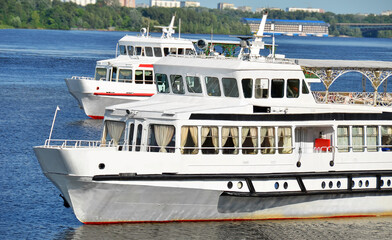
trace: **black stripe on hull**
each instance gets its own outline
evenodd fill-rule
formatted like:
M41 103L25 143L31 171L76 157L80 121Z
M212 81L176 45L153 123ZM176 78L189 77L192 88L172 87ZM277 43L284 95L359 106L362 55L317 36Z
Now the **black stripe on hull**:
M308 114L201 114L203 113L191 114L189 120L204 120L237 121L319 121L334 120L338 121L355 120L392 120L392 112L383 112L382 114L374 113L330 113Z

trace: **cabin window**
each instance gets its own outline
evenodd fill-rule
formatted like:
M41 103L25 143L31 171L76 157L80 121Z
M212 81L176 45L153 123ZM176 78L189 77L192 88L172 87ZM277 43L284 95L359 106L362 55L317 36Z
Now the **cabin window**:
M170 55L169 54L169 48L165 47L167 48L164 48L164 56Z
M162 52L161 48L158 47L154 47L154 53L155 57L162 57Z
M239 97L238 87L237 82L235 78L222 78L222 82L224 93L226 97Z
M138 124L137 133L136 140L136 144L135 149L136 151L140 151L141 147L142 134L143 128L142 124Z
M242 79L242 87L244 98L252 98L253 81L253 79Z
M274 127L261 127L260 130L261 153L264 154L274 154L275 152L275 131Z
M144 56L144 52L142 47L135 47L135 55L140 56Z
M374 152L378 151L378 147L377 146L379 145L378 134L378 127L376 126L367 126L366 130L367 144L367 151L370 152Z
M153 84L153 71L149 70L145 70L144 73L145 84Z
M306 80L302 80L302 94L309 94L309 90L305 81Z
M107 70L106 68L96 68L96 72L95 77L96 80L104 80L102 81L106 80Z
M177 48L170 48L170 54L172 55L176 55L177 53Z
M145 47L145 52L147 57L153 57L153 52L152 47Z
M120 145L124 143L124 135L125 123L123 122L116 121L106 120L104 125L103 138L102 136L101 144L108 146L116 146Z
M186 79L187 89L189 93L202 93L202 89L199 77L191 76L187 76Z
M242 154L257 154L258 150L257 151L258 141L258 134L257 127L242 127L241 132Z
M207 90L207 94L210 96L221 96L221 94L219 82L218 78L214 77L205 77L205 81Z
M178 48L178 55L184 55L184 49L182 48Z
M337 133L337 143L338 151L341 152L348 152L349 148L349 127L347 126L338 126Z
M188 55L194 55L194 53L193 49L187 48L186 47L185 54Z
M149 151L154 152L168 152L172 153L175 152L175 127L171 125L150 124L150 128L149 147Z
M132 46L128 46L128 54L131 56L135 55L134 54L134 47Z
M198 152L198 128L195 126L183 126L181 129L181 153L184 154L197 154Z
M130 124L129 137L128 143L129 147L128 150L131 151L132 151L133 142L134 136L134 123L132 123Z
M283 98L284 94L284 80L282 79L272 79L271 84L271 97L274 98Z
M202 127L201 139L202 153L205 154L218 154L218 143L219 145L218 138L218 127Z
M292 131L291 127L279 127L278 130L278 148L279 146L278 152L281 154L288 154L292 153Z
M184 94L185 92L183 82L182 76L180 75L170 75L171 88L173 93L178 94Z
M117 79L117 68L113 67L112 72L112 76L111 81L115 82Z
M120 55L127 55L126 48L126 46L122 45L120 45L119 48Z
M132 81L132 70L126 69L120 69L119 72L118 81L121 82L126 82L131 83Z
M255 89L255 98L268 98L269 84L269 80L267 79L262 79L258 78L257 80L256 78Z
M392 151L392 126L382 126L381 129L381 135L382 147L382 151Z
M143 84L143 70L135 70L135 83L138 84Z
M156 81L157 91L160 93L170 93L169 82L166 74L161 74L157 73L155 76Z
M353 126L352 129L352 143L353 151L356 152L363 152L364 150L364 127L362 126Z
M299 96L299 87L300 81L297 79L288 79L287 82L287 90L286 94L287 98L298 98Z
M221 135L222 147L223 148L222 153L225 154L238 154L239 135L237 127L222 127L221 131Z

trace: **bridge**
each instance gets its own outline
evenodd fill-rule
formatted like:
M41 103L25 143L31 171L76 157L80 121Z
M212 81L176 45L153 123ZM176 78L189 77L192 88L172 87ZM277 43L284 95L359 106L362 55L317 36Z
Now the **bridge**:
M373 32L383 30L392 30L392 23L339 23L335 24L339 27L341 27L345 26L351 28L359 28L363 33L368 32Z

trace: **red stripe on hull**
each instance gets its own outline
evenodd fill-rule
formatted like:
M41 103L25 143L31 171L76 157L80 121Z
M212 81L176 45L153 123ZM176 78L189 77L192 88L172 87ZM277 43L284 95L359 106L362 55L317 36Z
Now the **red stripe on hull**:
M153 65L151 64L139 64L139 67L152 68L153 68Z
M104 116L99 116L89 115L87 116L93 119L104 119Z
M324 219L345 218L353 218L370 217L389 216L391 215L378 215L370 214L368 215L343 215L320 217L297 217L287 218L271 218L249 219L213 219L185 220L178 220L156 221L124 221L102 222L83 222L84 224L89 225L96 225L115 224L119 224L132 223L136 224L145 223L162 223L183 222L213 222L234 221L256 221L277 220L293 220L314 219Z
M96 93L98 92L94 93L94 95L98 95L111 96L136 96L149 97L155 95L152 93L135 93L131 94L123 93Z

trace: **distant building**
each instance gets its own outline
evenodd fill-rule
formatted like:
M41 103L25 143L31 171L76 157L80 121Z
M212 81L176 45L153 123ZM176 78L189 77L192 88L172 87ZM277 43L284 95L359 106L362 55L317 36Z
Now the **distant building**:
M271 8L257 8L255 12L257 13L261 13L265 11L266 10L282 11L283 11L283 9L274 7L269 7Z
M241 6L236 9L244 12L252 12L252 8L248 6Z
M135 8L135 0L118 0L121 6L126 7Z
M181 1L172 0L174 1L168 0L150 0L150 7L158 7L175 8L180 8L181 3L179 2Z
M151 7L147 4L143 3L138 3L140 4L136 4L136 8L148 8Z
M392 15L392 11L390 10L386 11L384 11L380 14L386 16Z
M309 35L314 36L328 36L329 32L328 30L329 24L322 21L295 20L287 20L271 19L267 19L264 31L264 34L270 35L273 34L279 35L300 36L305 36ZM253 18L243 18L241 21L245 24L249 24L251 32L257 32L261 21L261 19Z
M217 9L221 10L226 9L236 9L234 5L235 4L225 3L218 3L217 5Z
M322 13L326 12L322 9L314 8L287 8L286 11L289 12L301 11L308 12L312 12Z
M181 1L181 5L182 9L184 7L200 7L200 2L192 1Z
M88 4L95 4L96 2L96 0L60 0L63 2L73 2L77 4L82 6L86 6Z

